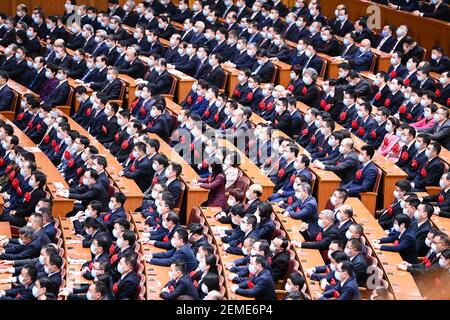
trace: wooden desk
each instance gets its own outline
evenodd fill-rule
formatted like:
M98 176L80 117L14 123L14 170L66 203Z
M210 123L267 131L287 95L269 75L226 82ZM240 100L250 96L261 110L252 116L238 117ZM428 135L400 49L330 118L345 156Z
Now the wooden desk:
M82 244L81 239L75 236L72 222L69 218L59 217L60 224L62 232L63 241L64 247L64 257L66 260L67 271L66 278L66 287L71 288L76 288L83 284L90 284L92 281L85 279L82 275L81 271L82 265L81 260L90 261L92 258L92 256L89 248L83 248ZM80 261L74 261L74 259L80 260Z
M6 236L7 238L11 238L11 231L9 222L0 222L0 235L2 236Z
M25 95L26 94L30 94L39 99L39 95L36 93L30 90L26 87L15 81L11 79L9 79L7 83L7 84L11 89L15 91L21 96Z
M365 207L363 203L357 198L348 198L346 203L352 206L354 214L353 217L353 221L364 226L364 234L368 241L366 244L372 247L375 256L378 260L390 285L396 299L403 300L418 300L422 299L419 291L410 273L406 271L397 270L396 265L403 261L399 253L378 250L373 248L371 244L372 241L385 237L386 233L377 222L370 212Z
M225 147L231 151L235 151L239 154L241 159L241 163L240 167L246 176L251 180L252 184L260 184L263 189L263 193L260 200L267 200L273 194L274 184L251 160L227 139L219 139L219 145Z
M432 223L441 231L446 233L449 237L450 235L450 219L445 217L441 217L439 216L433 215L431 219Z
M9 222L0 222L0 236L6 236L7 238L11 238L11 231ZM11 289L11 283L8 283L4 284L0 284L0 290L6 290ZM0 279L6 279L11 277L11 274L7 273L2 273L4 274L0 274ZM0 268L9 268L12 266L8 265L1 265L0 263Z
M224 284L227 296L229 300L254 300L253 298L241 296L232 292L231 289L233 282L228 279L228 277L231 272L224 267L227 263L230 263L237 259L242 258L242 256L237 255L229 254L222 250L223 243L219 237L215 237L213 233L213 228L217 226L225 226L218 221L216 221L214 217L216 213L220 212L222 210L220 208L212 207L201 207L201 213L204 218L206 223L210 230L213 240L217 247L217 251L216 252L219 256L219 263L223 265L224 279Z
M125 98L124 100L127 102L128 109L130 107L135 98L136 87L135 80L135 79L125 74L118 74L118 79L122 80L126 85Z
M141 205L143 198L143 193L137 185L134 180L127 178L123 176L119 176L119 172L123 170L122 166L115 157L111 155L111 153L88 132L76 122L72 118L68 118L69 124L72 130L76 130L82 135L86 136L90 141L90 143L98 149L100 155L104 156L107 160L108 165L105 170L110 178L111 178L120 191L127 197L124 207L127 212L130 210L133 211ZM59 110L60 114L62 112Z
M199 179L198 175L191 166L187 163L183 157L182 157L164 141L157 135L152 133L147 133L150 138L159 140L160 144L160 148L159 152L165 155L172 161L179 163L182 167L182 172L180 176L186 187L185 193L186 195L186 221L189 221L191 210L194 206L198 206L207 200L209 191L191 183L192 179Z
M147 261L141 261L144 265L144 274L146 278L145 287L146 285L146 296L147 300L162 300L159 296L161 290L166 283L170 280L168 275L169 267L159 266L149 264ZM139 212L131 212L130 219L136 233L138 239L142 238L142 234L144 233L145 220ZM149 252L150 249L153 252L163 252L164 250L150 246L146 244L140 246L140 254L143 255Z
M238 84L239 82L237 78L238 78L239 71L238 69L227 66L223 64L221 65L223 69L228 75L227 83L225 89L230 97L233 95L234 89Z
M291 79L290 78L291 65L278 60L279 61L272 61L272 62L277 68L277 73L276 80L275 84L279 84L285 87L287 87Z

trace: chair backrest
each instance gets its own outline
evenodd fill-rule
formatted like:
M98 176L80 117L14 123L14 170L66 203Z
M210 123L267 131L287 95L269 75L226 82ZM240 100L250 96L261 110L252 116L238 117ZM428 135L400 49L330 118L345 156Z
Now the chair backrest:
M187 222L187 225L189 225L192 223L200 223L201 219L199 218L201 217L200 208L196 206L194 207L192 207L190 216Z
M179 197L176 204L175 208L180 209L181 209L182 202L186 187L183 181L181 184L181 189Z
M372 73L374 73L375 66L377 58L377 56L375 55L373 55L371 64L369 70Z
M169 91L169 95L174 95L178 80L177 79L175 76L171 75L172 79L172 82L171 87Z
M276 79L276 75L278 74L279 70L278 66L274 64L273 63L274 69L271 79L271 83L275 83Z
M288 263L288 264L285 275L284 280L284 284L287 280L287 279L291 273L295 272L299 272L300 265L298 261L294 259L291 258Z
M372 192L373 192L377 193L380 185L382 175L382 171L381 169L377 167L378 170L376 180L374 185L373 188Z
M222 94L225 90L228 78L228 72L224 72L225 76L224 75L224 80L222 85L219 89Z
M127 86L125 82L124 81L119 79L119 80L121 84L121 88L119 93L118 100L124 101L126 89Z
M276 228L273 233L272 235L272 239L276 238L277 237L285 237L286 235L286 233L282 230L278 228Z
M251 181L248 177L243 174L236 180L236 181L233 187L236 188L240 189L245 194L251 183ZM240 172L242 173L241 169Z
M327 61L323 59L321 59L322 61L322 66L320 71L318 75L318 77L322 78L324 77L327 66Z
M314 190L315 185L317 178L315 174L309 169L308 169L311 173L311 190Z
M173 130L178 127L179 121L178 123L177 115L173 114L169 115L171 116L171 129Z
M69 86L69 94L65 105L69 106L73 105L72 104L74 94L74 90L73 88Z

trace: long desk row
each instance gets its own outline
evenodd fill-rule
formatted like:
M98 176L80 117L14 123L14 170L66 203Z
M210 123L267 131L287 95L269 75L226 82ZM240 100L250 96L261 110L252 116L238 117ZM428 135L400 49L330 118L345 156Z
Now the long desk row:
M353 217L353 221L364 226L364 234L369 242L365 244L371 246L376 257L379 261L396 298L400 300L417 300L422 298L413 278L409 272L398 270L395 266L403 261L399 253L378 250L373 248L370 244L375 240L377 240L386 236L385 232L381 227L373 216L371 212L369 212L361 201L357 198L348 198L346 204L351 205L354 213Z
M73 289L85 284L90 284L92 281L85 279L82 275L81 271L83 263L92 259L91 253L89 248L83 248L82 244L82 240L75 235L72 222L70 218L60 216L59 218L60 226L62 233L64 249L64 257L66 260L66 287Z
M217 250L217 254L219 255L220 263L223 267L225 281L224 282L227 294L228 300L253 300L253 299L236 294L231 291L232 281L228 279L228 276L231 272L224 267L227 263L230 263L237 259L242 258L242 256L235 255L226 253L222 248L223 243L220 238L213 234L213 240L216 246ZM219 222L215 220L215 215L222 210L220 208L212 207L201 207L201 213L205 220L206 225L208 226L212 233L219 228L221 230L230 229L230 226L225 226Z
M142 192L134 181L134 180L119 176L119 172L123 170L122 166L115 157L111 155L111 153L88 132L75 121L69 117L68 119L71 129L78 131L82 135L86 136L90 141L92 145L96 147L99 151L99 155L103 156L107 159L108 165L105 170L118 188L127 198L124 206L125 210L129 210L133 211L141 205L143 198L143 194ZM62 114L61 110L58 111Z
M3 236L7 238L11 238L11 231L9 222L0 222L0 236ZM7 283L3 284L0 284L0 290L7 290L11 288L11 283ZM10 277L12 275L5 273L1 274L0 275L0 279L5 279ZM8 265L1 265L0 263L0 267L3 267L8 268L12 266Z
M15 126L15 124L2 115L0 115L0 119L14 127L14 134L18 137L22 147L23 147L28 151L34 153L36 160L37 169L45 173L47 177L47 190L50 194L53 200L53 215L56 217L60 215L64 215L73 209L74 200L60 197L56 195L57 189L64 188L68 188L68 186L61 174L54 165L48 158L25 133Z

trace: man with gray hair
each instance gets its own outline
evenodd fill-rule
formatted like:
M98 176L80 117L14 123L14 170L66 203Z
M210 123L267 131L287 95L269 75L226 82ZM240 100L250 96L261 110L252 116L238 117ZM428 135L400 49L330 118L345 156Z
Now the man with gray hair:
M127 0L123 6L123 9L125 13L125 15L122 20L122 23L131 27L136 27L136 25L139 19L139 15L135 12L136 4L136 2L131 0Z
M317 234L320 228L317 223L317 202L315 198L311 195L312 191L311 184L304 182L294 187L295 193L295 199L296 199L292 205L288 206L283 214L284 217L290 217L294 219L299 219L306 225L305 230L309 225L310 230L313 234Z
M300 232L304 238L306 242L293 241L294 245L300 248L315 249L322 251L326 251L333 240L340 240L340 236L339 231L336 225L334 224L335 218L333 211L327 209L321 211L317 223L320 229L317 232L317 228L316 228L305 222L303 222L300 228Z
M29 226L23 226L19 231L19 237L17 243L11 243L8 239L4 239L0 240L0 260L15 260L30 259L38 257L40 254L41 246L42 248L41 240L36 237L33 228Z
M328 171L332 171L338 175L342 180L342 184L345 184L353 180L355 174L359 167L360 163L358 159L358 156L354 149L354 144L352 138L343 139L339 148L340 155L337 159L330 162L327 161L323 162L316 160L311 166Z

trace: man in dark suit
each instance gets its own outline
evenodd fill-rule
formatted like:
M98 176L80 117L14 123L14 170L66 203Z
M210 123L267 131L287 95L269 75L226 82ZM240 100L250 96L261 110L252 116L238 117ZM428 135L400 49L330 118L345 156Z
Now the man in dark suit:
M370 145L366 145L362 147L359 157L361 161L361 167L356 171L354 179L349 183L342 185L348 192L350 196L358 196L361 192L373 191L373 187L376 181L379 169L377 167L372 161L372 158L375 152L375 150Z
M417 263L417 258L418 254L416 234L414 229L410 228L411 224L411 221L408 215L401 213L396 216L394 220L394 228L397 232L389 236L375 241L373 245L375 249L378 249L383 251L398 252L401 256L403 260L413 264ZM386 245L383 243L393 243L393 245Z
M237 285L233 285L231 288L232 292L242 296L255 298L255 300L276 300L275 291L275 285L271 273L268 268L266 258L261 255L257 255L250 258L249 270L252 275L247 282L245 281Z
M323 300L327 300L331 298L338 300L360 300L361 298L357 282L354 275L354 270L351 262L347 261L344 261L337 264L335 273L335 277L337 278L338 282L336 286L327 288L325 289L326 291L322 293L316 292L313 297L314 299Z
M116 115L119 107L117 103L110 103L106 105L105 110L104 111L107 117L107 122L102 126L101 130L98 134L97 139L100 143L105 144L114 143L117 132L118 134L119 126L118 121Z
M335 172L341 179L343 184L351 182L360 164L358 157L354 149L354 144L352 138L346 138L342 140L340 148L341 156L336 162L332 163L323 162L317 161L313 164L319 168L326 170Z
M321 31L321 33L322 41L320 45L317 49L317 52L320 52L331 56L335 56L339 55L339 44L338 40L334 37L334 33L332 29L329 27L323 27Z
M359 50L357 51L351 56L345 60L347 62L352 66L355 71L368 71L370 68L372 62L373 54L371 50L371 42L367 39L365 39L361 41L361 42Z
M33 229L28 226L23 226L19 231L19 238L22 244L6 243L0 250L0 259L5 260L15 260L30 259L35 258L39 256L42 245L41 240L36 237Z
M274 45L267 50L267 53L268 57L272 58L276 58L281 61L286 63L290 63L289 62L291 58L291 52L290 48L286 45L283 39L279 33L275 34L273 42Z
M90 88L96 91L100 90L101 92L105 94L108 100L115 100L119 98L120 90L121 92L122 85L121 81L116 77L118 77L118 73L117 69L109 67L107 72L107 76L106 80L102 82L98 82L87 84Z
M258 49L256 53L256 55L257 63L253 64L252 68L251 66L252 75L257 75L261 78L261 82L264 83L268 83L272 82L274 71L275 73L275 67L271 61L269 59L267 55L267 51L264 49Z
M119 262L117 269L121 274L120 280L113 285L113 289L115 296L115 300L133 300L137 299L139 292L140 275L136 273L136 269L137 263L136 259L134 255L124 255Z
M7 83L9 79L8 72L2 71L0 71L0 111L8 111L13 109L12 103L14 98L14 94L10 87L9 87Z
M178 297L187 295L191 297L196 301L199 297L197 288L193 284L192 280L187 272L186 264L183 260L179 260L173 262L170 266L170 276L171 280L166 284L164 286L160 293L160 297L165 300L176 300Z
M12 46L11 45L4 49L4 55L1 56L0 61L0 71L6 71L10 73L14 70L16 66L16 62L15 53L18 47Z
M70 190L59 192L64 197L72 199L80 200L82 204L76 204L72 213L74 214L81 210L84 210L91 201L96 200L100 201L102 205L102 211L108 210L108 196L107 191L104 187L100 182L98 178L98 173L93 170L86 170L83 176L82 182L87 188L85 192L80 192L74 188L68 189Z
M23 267L20 272L17 278L21 278L19 282L18 280L18 284L13 284L13 287L10 289L0 291L0 300L34 300L35 298L33 294L35 284L38 274L38 270L34 265L28 264Z
M412 182L413 191L425 191L426 186L439 186L439 182L444 170L444 165L442 161L438 157L440 153L441 149L441 145L437 142L433 141L427 146L426 155L428 159L423 168L421 168L414 178Z
M432 49L431 58L429 59L430 65L430 71L438 73L442 73L446 71L450 70L450 61L449 57L444 54L444 49L440 46L434 46Z
M134 11L136 5L133 1L126 3L123 7L125 14L122 18L122 24L132 27L135 27L138 21L139 17L139 15Z
M340 235L337 227L334 223L335 219L334 212L330 210L323 210L319 215L318 226L319 224L319 229L312 225L308 226L304 225L301 226L300 231L305 240L305 242L294 241L294 245L301 248L317 249L323 252L327 250L331 241L340 239Z
M186 265L186 269L189 273L197 268L198 263L188 243L188 234L186 230L179 228L175 232L171 240L171 242L174 247L170 250L166 252L155 253L146 255L143 257L151 264L166 266L169 266L178 260L183 261Z
M218 88L223 88L225 84L224 85L225 77L225 73L221 66L221 64L223 61L222 56L219 54L211 54L209 60L210 67L208 70L206 74L203 78L206 81L212 86L214 86Z
M56 88L55 89L47 99L46 102L52 106L52 107L56 106L67 105L67 101L69 96L70 91L70 87L67 80L69 70L67 69L59 69L56 78L59 82Z
M417 16L433 18L443 20L449 22L450 20L450 12L447 5L445 1L439 0L434 0L436 1L432 1L428 4L424 4L419 12L419 10L417 10L413 11L413 14Z
M96 47L96 43L94 35L94 28L90 25L84 25L83 28L82 35L85 40L84 44L82 48L86 53L91 54L93 53Z
M392 50L396 42L396 40L393 34L395 30L395 26L391 24L389 24L384 26L382 31L381 34L382 39L381 40L378 44L376 48L378 50L388 53Z
M34 92L40 92L43 85L47 80L46 73L46 68L44 68L45 60L43 57L39 56L34 58L34 62L33 67L36 71L35 77L33 78L31 82L28 86L29 89Z
M142 62L138 57L139 53L135 47L129 47L127 50L126 56L125 57L125 61L129 62L129 66L120 68L118 70L119 73L123 73L129 75L129 76L137 79L138 78L143 78L145 74L146 70Z
M366 287L367 275L368 277L367 268L367 264L365 256L363 252L363 245L360 239L350 239L347 243L344 251L349 258L349 260L352 264L354 272L358 286L362 287Z
M350 33L355 29L353 23L348 18L348 10L345 6L337 9L337 13L338 13L335 19L330 21L329 25L333 28L334 34L335 34L342 37L349 33Z
M400 152L400 156L396 164L400 168L406 170L412 160L414 156L417 152L417 147L416 149L414 138L416 134L416 129L408 125L405 124L400 127L400 131L402 132L401 140L405 143Z
M133 153L133 159L130 164L125 167L123 171L119 172L119 176L124 176L135 181L140 188L143 192L147 189L151 182L151 177L148 175L151 171L151 166L150 162L146 156L146 147L144 143L140 142L134 144Z

